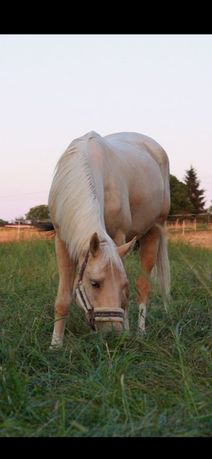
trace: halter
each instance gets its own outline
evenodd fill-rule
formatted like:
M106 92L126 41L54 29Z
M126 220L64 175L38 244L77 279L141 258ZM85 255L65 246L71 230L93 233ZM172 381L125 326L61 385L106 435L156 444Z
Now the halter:
M95 308L92 305L89 301L88 296L87 298L86 292L82 284L83 275L87 265L89 256L89 249L83 262L79 273L79 277L76 289L75 290L75 295L77 304L84 310L88 319L90 325L93 330L95 330L95 322L98 321L105 322L103 321L108 321L108 317L112 321L116 321L123 322L124 316L124 312L122 308L116 308L110 309L101 307Z

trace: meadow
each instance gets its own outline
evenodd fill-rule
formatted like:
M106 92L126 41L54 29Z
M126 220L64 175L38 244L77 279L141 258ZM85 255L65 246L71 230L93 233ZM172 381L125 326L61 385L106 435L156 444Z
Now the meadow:
M84 319L83 312L73 303L66 329L63 350L52 352L49 348L53 326L53 308L57 287L58 277L53 240L36 240L0 244L0 323L1 327L0 342L0 437L150 437L154 436L171 437L185 437L210 436L212 428L211 391L210 367L211 363L212 251L205 248L197 248L178 242L169 242L172 282L172 300L166 312L157 288L153 292L147 314L147 332L144 337L136 334L137 315L135 281L139 273L139 264L137 254L133 253L126 258L125 263L130 283L130 294L129 317L131 330L118 336L113 335L103 336L90 330Z

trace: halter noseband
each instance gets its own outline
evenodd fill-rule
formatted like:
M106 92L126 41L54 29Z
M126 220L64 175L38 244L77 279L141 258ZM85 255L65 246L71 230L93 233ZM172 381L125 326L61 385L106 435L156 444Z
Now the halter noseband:
M75 290L75 295L77 304L84 310L87 316L90 325L93 330L95 330L95 321L108 321L109 318L112 321L116 321L123 322L124 316L124 312L122 308L116 308L110 309L101 307L95 308L91 305L88 299L84 288L82 284L83 275L87 265L89 256L89 249L83 262L79 273L79 277L76 289Z

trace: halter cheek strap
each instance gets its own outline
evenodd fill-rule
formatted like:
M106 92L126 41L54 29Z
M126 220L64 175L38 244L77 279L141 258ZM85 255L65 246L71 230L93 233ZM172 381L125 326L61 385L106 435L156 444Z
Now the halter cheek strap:
M89 322L92 328L95 330L94 321L94 310L93 306L89 303L85 290L82 284L82 282L81 280L78 284L78 285L75 292L77 304L84 310L87 316Z
M82 264L79 274L79 278L78 282L79 284L82 280L86 266L88 262L89 254L89 249L86 254L85 258Z
M76 301L79 306L83 309L86 314L88 318L88 320L92 328L95 330L93 313L94 309L92 305L89 302L88 298L87 298L85 290L82 284L82 280L89 256L89 249L86 254L85 258L83 262L79 273L79 277L77 285L75 292Z

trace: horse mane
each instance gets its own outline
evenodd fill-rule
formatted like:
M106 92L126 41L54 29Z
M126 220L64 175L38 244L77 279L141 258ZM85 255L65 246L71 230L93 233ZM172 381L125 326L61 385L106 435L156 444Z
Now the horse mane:
M112 262L117 265L121 263L114 243L107 233L104 224L104 203L98 199L95 178L89 163L88 150L88 141L95 136L101 137L97 134L93 132L74 140L66 150L57 163L53 180L49 195L49 207L53 222L59 227L59 233L61 238L66 244L72 259L78 261L80 255L88 249L91 236L96 232L101 240L107 243L100 245L106 262Z

